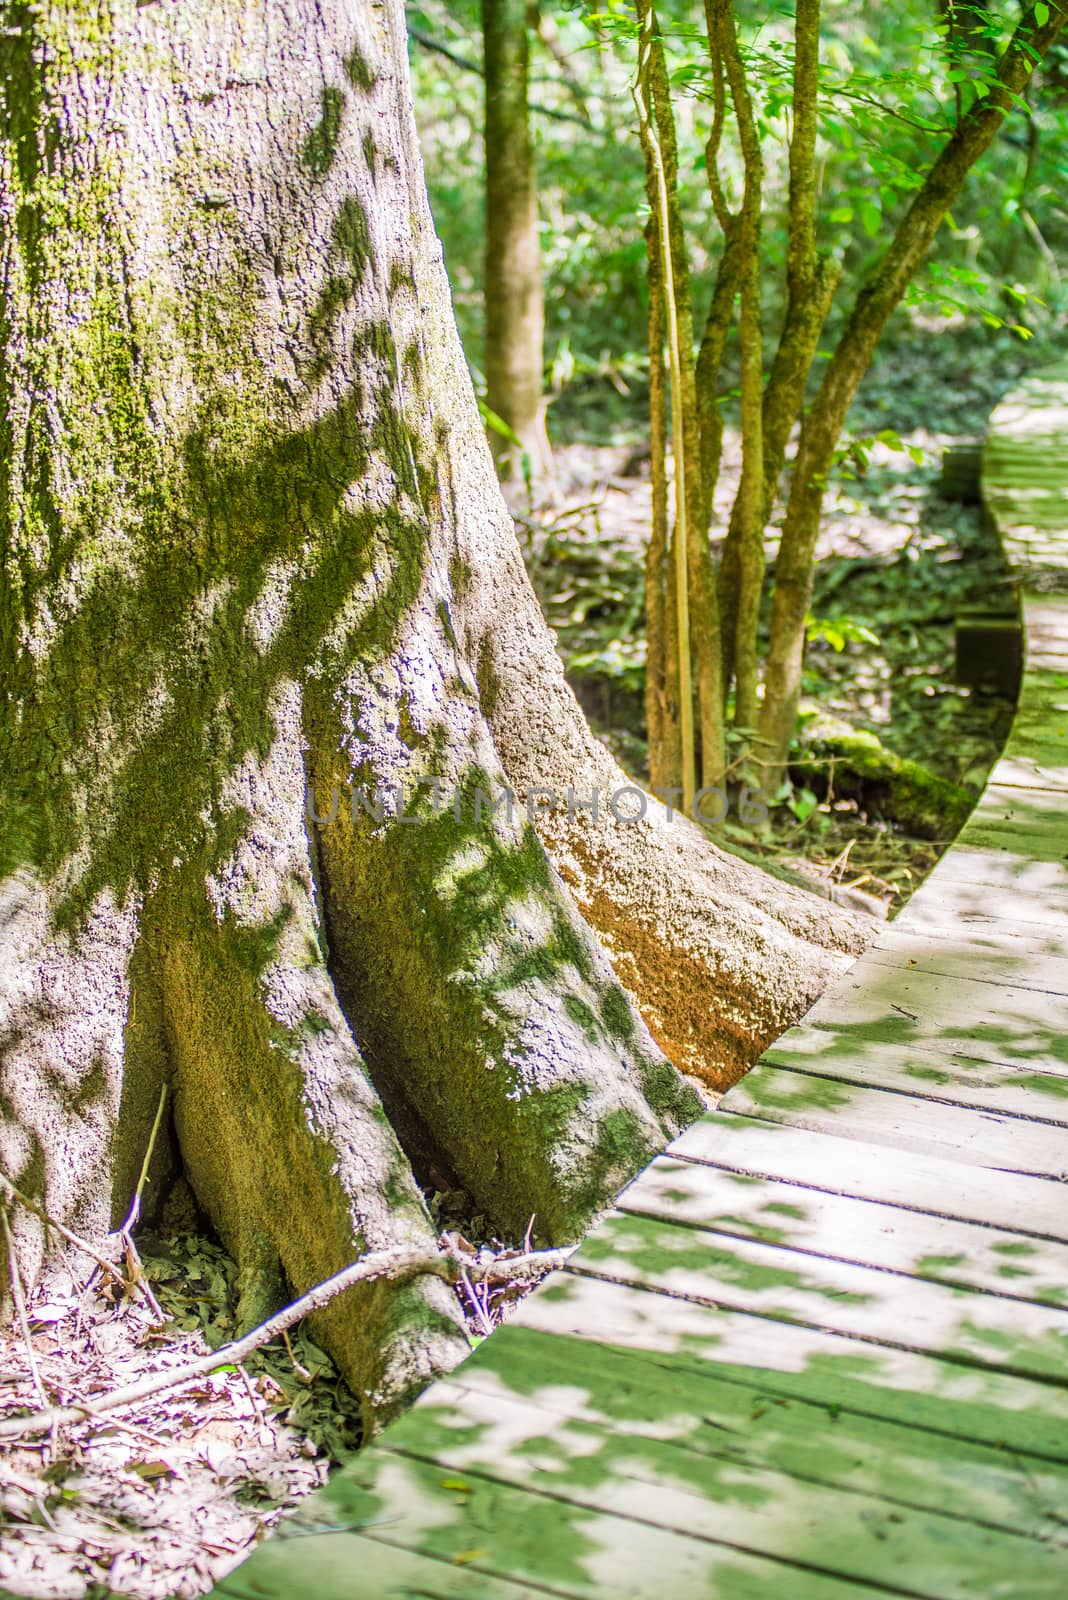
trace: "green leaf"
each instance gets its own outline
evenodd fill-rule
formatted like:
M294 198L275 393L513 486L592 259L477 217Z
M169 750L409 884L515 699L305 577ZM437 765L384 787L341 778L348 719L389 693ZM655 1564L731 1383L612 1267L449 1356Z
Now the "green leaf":
M507 422L488 406L480 396L477 401L480 414L484 423L493 431L510 443L521 448L521 441Z
M882 220L880 210L873 202L865 201L860 204L860 220L867 235L873 238L879 231Z
M1049 18L1050 13L1048 5L1041 3L1036 3L1034 7L1035 19L1037 25L1041 27L1045 25Z
M853 220L854 212L852 207L848 205L843 205L837 207L829 213L829 220L833 223L847 223Z
M787 802L789 808L799 822L803 823L811 816L819 803L816 795L810 790L806 788L794 791Z

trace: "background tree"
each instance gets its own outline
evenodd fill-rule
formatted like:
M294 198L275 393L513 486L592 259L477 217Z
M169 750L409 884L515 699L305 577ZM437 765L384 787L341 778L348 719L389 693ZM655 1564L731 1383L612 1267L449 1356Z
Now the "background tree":
M95 1240L126 1212L164 1086L169 1118L153 1159L146 1214L180 1173L240 1266L242 1325L369 1249L434 1241L419 1183L460 1188L503 1236L566 1240L701 1104L666 1056L715 1085L737 1075L864 941L856 920L717 852L699 831L630 790L631 824L606 802L627 780L589 730L565 681L499 495L456 331L415 140L401 5L328 4L195 0L179 7L57 0L9 10L0 45L0 902L0 1167L56 1219ZM465 1349L450 1290L426 1277L353 1289L320 1314L319 1334L374 1417L387 1412ZM24 1278L36 1277L50 1241L34 1216L18 1211L15 1236ZM508 785L521 797L514 812L477 803ZM576 805L543 808L547 788Z
M485 77L485 152L486 220L484 289L486 402L492 415L505 423L511 436L490 425L490 441L505 475L519 475L526 456L526 470L535 480L544 478L550 464L543 392L544 309L539 240L537 188L528 96L529 57L528 0L482 0Z
M781 52L739 42L739 7L717 0L706 3L707 65L696 72L713 109L705 160L713 210L723 235L718 275L699 352L694 360L690 275L677 192L678 167L670 75L654 11L637 0L638 78L652 100L641 126L650 214L652 434L661 457L665 444L656 344L678 339L686 353L673 381L681 390L675 429L676 524L669 539L664 534L662 459L654 463L654 519L650 559L650 683L667 710L650 707L653 781L686 783L689 758L685 731L674 741L663 733L664 716L684 729L690 708L672 704L658 686L676 682L681 702L691 665L667 666L661 593L681 570L675 551L692 538L690 505L711 507L719 465L718 386L730 306L739 299L742 473L723 549L717 604L710 604L698 557L688 562L690 593L685 637L677 628L672 648L700 650L714 639L724 669L697 686L701 728L710 727L703 756L705 783L723 777L726 748L705 696L734 687L732 722L741 755L756 763L770 791L781 781L796 724L821 506L848 412L888 318L903 299L973 166L983 155L1066 22L1064 10L1041 3L1028 9L997 53L992 46L996 25L987 11L981 15L982 65L977 64L973 13L964 39L956 10L946 19L948 103L922 117L918 108L903 115L926 139L926 153L914 148L907 187L912 196L888 229L889 242L846 287L854 296L821 380L806 403L807 387L842 268L835 251L820 247L819 129L823 94L819 63L821 9L818 0L797 0L791 64L784 69ZM760 297L776 265L762 223L763 157L754 108L790 107L784 309L776 351L765 366ZM774 505L792 428L800 420L777 557L763 696L758 702L757 629L764 578L764 533ZM730 211L723 177L724 125L732 114L743 172L740 207ZM840 88L888 114L877 96L890 88L865 82ZM883 214L869 197L858 206L867 234L881 233ZM832 191L828 208L840 222L855 215ZM669 254L655 243L661 212L672 237ZM671 276L672 307L664 296L665 273ZM645 130L659 128L659 148L654 148Z

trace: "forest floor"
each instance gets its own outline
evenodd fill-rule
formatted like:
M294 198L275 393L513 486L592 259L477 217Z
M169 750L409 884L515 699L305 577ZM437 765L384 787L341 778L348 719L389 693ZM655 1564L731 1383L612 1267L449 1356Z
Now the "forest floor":
M117 1413L21 1442L0 1460L0 1592L46 1600L122 1595L148 1600L199 1595L229 1570L359 1442L358 1407L326 1356L301 1328L247 1362ZM1015 370L971 369L965 348L956 375L907 350L871 376L861 399L859 426L870 432L895 427L923 460L876 445L862 474L835 484L824 523L815 610L826 637L809 648L805 704L877 732L889 747L977 793L1011 723L1011 701L966 690L953 682L954 617L969 606L990 608L1009 595L1001 555L976 506L947 501L936 492L942 448L979 432L998 393L1015 379ZM593 424L602 396L574 393L559 408L559 427L584 440L558 447L556 482L547 503L519 506L518 525L530 568L571 679L599 730L634 775L642 776L642 564L649 512L648 465L633 395ZM236 1269L221 1249L195 1231L139 1241L145 1271L165 1321L141 1299L108 1292L84 1270L60 1272L28 1299L26 1328L0 1329L0 1410L6 1414L107 1393L215 1349L233 1336ZM718 837L823 882L859 886L885 910L897 909L948 842L917 838L861 803L814 796L801 786L779 805L768 828ZM472 1299L466 1310L476 1339L500 1317L504 1302ZM722 512L739 468L737 441L729 435L720 495ZM448 1196L431 1197L443 1229L457 1227ZM475 1247L504 1248L466 1218ZM863 627L879 642L841 638L856 628ZM914 425L925 408L940 427Z
M107 1415L66 1424L4 1446L0 1462L0 1594L47 1600L97 1600L119 1595L144 1600L189 1600L208 1591L361 1444L360 1404L302 1323L280 1341L261 1347L247 1361L159 1392ZM102 1404L118 1390L184 1367L234 1340L238 1294L236 1264L216 1242L194 1231L141 1238L138 1253L148 1289L126 1293L103 1281L85 1255L53 1273L25 1301L26 1323L0 1327L0 1414L33 1413L47 1405ZM461 1297L472 1344L484 1337L533 1282L462 1286ZM482 1264L518 1251L484 1235L484 1219L473 1219L474 1244L453 1226L449 1195L431 1195L445 1249Z

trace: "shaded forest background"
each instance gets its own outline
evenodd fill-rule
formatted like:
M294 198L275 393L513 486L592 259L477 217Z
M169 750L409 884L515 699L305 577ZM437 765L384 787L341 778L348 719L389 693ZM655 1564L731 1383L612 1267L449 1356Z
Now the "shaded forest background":
M969 181L901 307L893 314L849 417L824 515L791 785L776 795L777 844L727 815L718 842L762 850L807 872L805 857L830 868L848 845L853 878L891 908L912 888L961 819L948 789L926 819L896 815L883 786L854 781L839 762L839 786L802 754L817 733L870 729L889 750L974 795L1000 744L1011 713L1005 681L956 682L955 627L972 612L1009 613L1013 605L999 553L982 514L974 482L942 454L980 438L991 407L1027 367L1063 342L1068 296L1061 263L1068 259L1068 46L1057 44ZM531 129L539 190L539 238L545 289L544 386L555 467L551 484L509 491L533 578L583 707L630 771L647 776L643 552L650 528L645 178L631 91L637 54L625 7L529 9ZM972 15L957 71L934 30L948 12L921 2L876 11L847 2L824 6L819 170L822 247L842 259L843 275L813 369L816 383L857 288L879 256L939 144L931 129L973 69L994 46L994 14L959 6L949 22L959 35ZM475 387L485 396L483 85L479 3L431 0L408 9L413 85L431 199ZM784 315L789 97L793 7L761 8L738 6L764 150L764 339L770 351ZM703 10L672 3L657 13L668 56L679 141L679 194L693 270L695 329L704 326L722 242L709 209L704 159L710 112ZM729 334L720 395L726 453L711 537L717 549L740 472L738 322ZM737 197L743 180L740 152L726 147L722 157ZM778 514L765 548L771 578ZM769 581L760 631L766 644Z

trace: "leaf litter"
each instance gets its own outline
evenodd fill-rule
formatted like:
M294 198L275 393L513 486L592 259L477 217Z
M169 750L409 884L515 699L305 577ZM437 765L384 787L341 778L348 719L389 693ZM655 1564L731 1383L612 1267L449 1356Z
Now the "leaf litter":
M263 1347L241 1367L231 1366L113 1413L68 1424L38 1439L20 1438L0 1459L0 1592L42 1600L99 1600L120 1595L142 1600L189 1600L216 1585L361 1442L360 1404L301 1323L280 1341ZM147 1234L139 1242L140 1264L166 1319L161 1324L146 1296L135 1299L84 1266L55 1269L26 1300L33 1363L49 1402L63 1404L96 1401L149 1375L180 1368L234 1339L238 1269L212 1240L190 1233L164 1237ZM464 1193L445 1190L428 1195L443 1250L471 1262L457 1293L474 1343L493 1329L537 1282L532 1276L505 1283L479 1282L479 1270L526 1254L531 1231L519 1247L494 1239ZM19 1324L0 1329L0 1421L35 1410L41 1400Z
M180 1390L155 1395L117 1414L68 1425L41 1440L18 1443L0 1459L0 1585L19 1595L64 1600L119 1594L154 1600L198 1596L220 1580L283 1515L324 1482L329 1467L359 1443L359 1407L324 1354L299 1327L291 1337L292 1358L285 1347L263 1349L243 1370L223 1370ZM147 1305L102 1290L67 1269L52 1273L28 1299L27 1312L33 1350L43 1386L52 1402L86 1401L209 1352L232 1337L237 1268L221 1248L200 1237L185 1236L142 1243L143 1267L168 1320L161 1326ZM18 1326L0 1329L0 1409L5 1417L37 1406L27 1353Z

